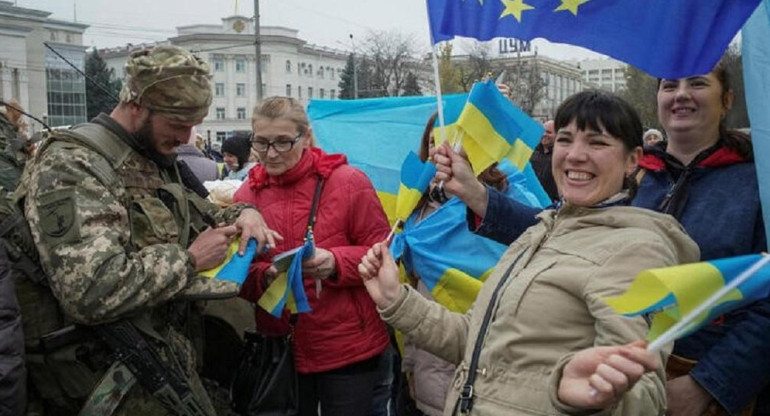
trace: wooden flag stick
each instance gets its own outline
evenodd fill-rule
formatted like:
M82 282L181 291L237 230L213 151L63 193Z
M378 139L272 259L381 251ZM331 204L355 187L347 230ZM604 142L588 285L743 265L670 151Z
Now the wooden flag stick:
M391 240L395 234L395 232L398 227L401 223L402 221L401 219L397 219L389 233L385 241L385 243L389 245Z
M653 352L657 352L667 344L677 339L682 333L686 331L691 323L698 317L719 302L723 297L753 276L761 269L770 262L770 255L764 253L761 259L756 262L737 277L714 294L674 325L667 330L648 345L647 350Z

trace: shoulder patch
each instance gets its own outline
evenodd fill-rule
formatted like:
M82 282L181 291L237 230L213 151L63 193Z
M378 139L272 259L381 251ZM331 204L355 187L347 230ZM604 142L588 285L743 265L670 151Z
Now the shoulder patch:
M70 242L79 238L79 223L76 217L75 202L75 188L68 187L48 192L40 195L37 202L39 220L41 231L47 238L56 243Z

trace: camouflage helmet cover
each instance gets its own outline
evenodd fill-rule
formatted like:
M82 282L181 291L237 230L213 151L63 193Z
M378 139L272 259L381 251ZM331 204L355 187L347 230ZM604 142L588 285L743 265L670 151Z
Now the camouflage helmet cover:
M184 49L170 45L161 45L153 48L134 52L130 55L125 67L126 81L120 93L121 102L134 102L169 118L186 121L200 120L207 115L212 98L209 67L204 61Z

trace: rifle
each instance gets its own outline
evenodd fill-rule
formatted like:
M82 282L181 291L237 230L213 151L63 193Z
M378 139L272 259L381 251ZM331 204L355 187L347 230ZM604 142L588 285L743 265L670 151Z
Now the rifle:
M172 368L163 361L155 349L146 341L133 324L126 320L121 320L116 322L93 327L94 332L112 351L116 359L125 365L143 387L153 395L166 409L179 416L215 416L204 409L199 403L189 386L185 377L176 369Z

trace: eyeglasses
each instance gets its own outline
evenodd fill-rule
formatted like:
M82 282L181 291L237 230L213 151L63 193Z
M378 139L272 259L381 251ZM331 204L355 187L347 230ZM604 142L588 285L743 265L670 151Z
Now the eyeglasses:
M293 147L300 139L303 133L299 133L296 137L292 138L280 137L272 142L258 136L254 136L251 143L254 150L260 153L267 153L272 145L276 152L282 153L290 151Z

